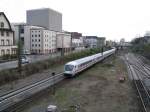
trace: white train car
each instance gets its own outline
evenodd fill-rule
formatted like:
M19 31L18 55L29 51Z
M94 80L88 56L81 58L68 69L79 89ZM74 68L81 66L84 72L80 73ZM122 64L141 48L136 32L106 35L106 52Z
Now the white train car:
M90 56L84 58L78 59L74 61L68 62L69 63L65 64L64 71L64 75L70 77L72 77L78 73L88 68L98 62L109 56L114 53L115 53L116 48L115 50L115 48L112 49L104 52L102 53L104 54L100 53Z

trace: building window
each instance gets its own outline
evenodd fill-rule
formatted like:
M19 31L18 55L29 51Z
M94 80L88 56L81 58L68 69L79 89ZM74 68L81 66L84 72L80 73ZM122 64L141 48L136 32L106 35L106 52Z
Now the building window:
M35 44L35 47L37 47L37 44Z
M40 38L40 35L39 36Z
M34 42L34 39L32 39L32 42Z
M33 38L33 35L32 36Z
M9 32L7 30L6 35L9 36Z
M37 42L37 39L35 39L35 42Z
M2 38L1 43L1 45L4 45L4 40Z
M34 36L37 37L37 35Z
M1 36L4 36L4 31L1 31Z
M24 33L24 29L22 29L24 28L20 29L20 33Z
M40 38L39 41L40 43Z
M1 54L4 55L5 55L5 50L1 50Z
M7 50L7 54L10 54L10 50L8 48Z
M34 47L34 44L32 44L32 47Z
M4 28L4 24L5 23L1 22L1 28Z
M7 41L7 45L10 45L10 42L7 38L6 43Z
M39 46L40 48L40 43Z

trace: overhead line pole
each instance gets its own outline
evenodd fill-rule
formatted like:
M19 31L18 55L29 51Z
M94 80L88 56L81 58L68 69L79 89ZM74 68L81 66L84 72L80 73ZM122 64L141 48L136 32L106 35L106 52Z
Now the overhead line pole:
M19 25L18 29L19 27L18 31L19 29L18 33L19 31L18 38L19 36L18 47L18 71L21 75L22 68L21 61L21 39L20 35L21 31L20 32L21 28L21 25Z

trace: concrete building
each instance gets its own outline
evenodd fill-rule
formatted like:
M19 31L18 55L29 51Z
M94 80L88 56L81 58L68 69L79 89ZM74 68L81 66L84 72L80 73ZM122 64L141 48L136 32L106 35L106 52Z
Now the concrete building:
M49 30L51 30L61 32L62 30L62 14L54 10L48 8L44 8L42 9L38 9L28 10L27 13L27 23L28 25L32 25L44 27L48 29Z
M97 42L98 44L97 38L99 37L95 36L86 36L85 41L86 46L85 44L85 46L89 48L97 48Z
M15 44L17 44L19 40L19 24L21 27L20 26L21 30L20 28L21 36L20 34L21 37L21 41L25 42L24 41L24 26L26 26L26 23L11 23L11 27L14 32L14 36Z
M82 37L82 33L74 32L70 32L71 34L72 39L80 39L78 38Z
M72 38L72 47L75 49L81 49L85 48L84 43L84 37L79 37L81 38Z
M9 21L3 12L0 12L0 56L2 56L6 54L11 54L9 55L14 54L16 54L17 46L15 46L14 39L14 31L12 29Z
M57 32L48 30L45 28L37 26L33 26L27 25L23 23L19 23L17 24L12 24L13 28L15 32L15 39L17 43L19 38L18 35L19 37L19 24L20 26L20 37L22 44L24 53L33 54L31 53L38 54L46 54L56 52L56 33Z
M80 49L84 48L84 45L83 40L84 42L82 35L82 33L74 32L70 32L72 41L72 49Z
M123 38L121 39L120 40L120 46L124 46L125 44L125 39Z
M71 45L71 34L64 32L58 32L56 38L57 36L57 49L59 50L64 49L65 53L66 52L70 51L72 46Z
M41 27L35 26L31 26L24 23L12 23L12 27L15 33L14 34L15 38L15 42L18 43L19 39L19 25L20 27L20 38L22 45L23 52L27 53L28 54L32 53L31 52L31 43L30 45L31 41L30 34L31 36L30 31L32 28L43 28Z
M30 32L31 32L31 37L30 35L31 41L31 53L40 54L47 54L56 52L57 48L56 47L56 32L54 31L47 30L43 28L32 28Z
M106 42L106 46L109 47L113 47L117 45L117 43L116 42L111 40L107 40Z
M98 37L97 40L97 47L99 48L105 46L105 37Z

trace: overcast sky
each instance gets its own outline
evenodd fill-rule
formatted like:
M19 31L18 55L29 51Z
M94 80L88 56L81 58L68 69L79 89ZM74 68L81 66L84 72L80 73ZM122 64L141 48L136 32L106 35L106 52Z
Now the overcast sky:
M150 1L148 0L0 0L0 11L4 12L8 18L10 22L26 22L26 10L40 8L51 8L60 12L63 14L63 30L71 31L75 31L83 33L83 35L90 35L105 36L109 41L109 39L114 40L119 40L123 38L128 41L132 39L136 36L139 35L143 35L145 32L150 30Z

